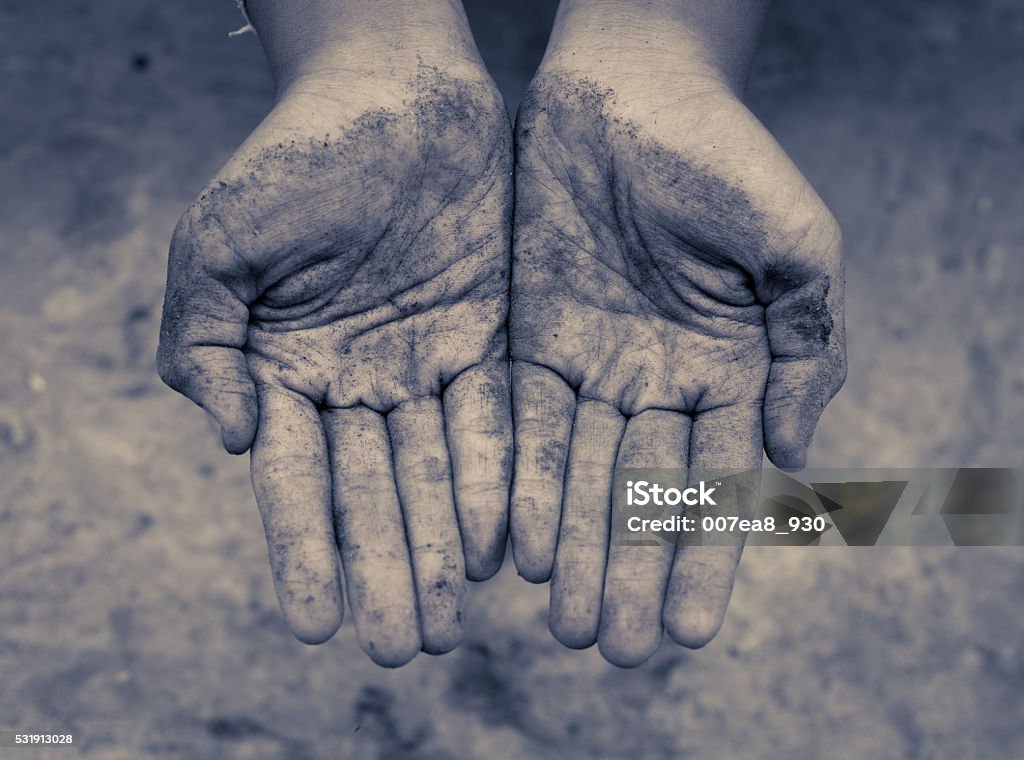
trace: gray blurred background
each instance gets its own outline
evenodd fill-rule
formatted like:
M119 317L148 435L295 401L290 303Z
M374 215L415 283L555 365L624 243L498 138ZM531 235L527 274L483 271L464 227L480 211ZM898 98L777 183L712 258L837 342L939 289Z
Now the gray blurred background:
M53 758L285 758L1023 758L1024 658L1021 647L1024 556L1021 549L750 549L724 630L707 649L692 653L666 643L649 664L631 672L610 667L592 650L574 653L556 644L545 628L547 590L519 580L511 567L472 594L467 642L452 655L420 658L397 672L378 669L358 650L350 622L324 647L307 648L291 638L279 618L245 459L224 455L200 412L158 383L153 365L168 238L184 207L269 107L272 89L256 39L225 36L240 23L231 0L1 0L0 5L0 721L0 728L75 732L77 749L52 749ZM1024 342L1020 338L1024 298L1024 5L1017 0L968 3L949 0L779 0L771 13L750 86L750 103L832 207L847 234L850 379L823 419L810 462L817 466L1021 466L1024 449ZM513 110L543 49L554 8L551 2L475 0L468 5L480 47Z

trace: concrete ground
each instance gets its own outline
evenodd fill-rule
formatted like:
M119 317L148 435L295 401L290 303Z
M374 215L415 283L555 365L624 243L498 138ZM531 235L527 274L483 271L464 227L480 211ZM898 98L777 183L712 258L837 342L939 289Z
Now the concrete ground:
M1024 758L1024 651L1021 647L1024 556L1021 549L750 549L724 630L707 649L693 653L668 644L645 666L628 672L556 644L545 629L546 588L528 586L510 568L472 594L467 642L454 653L387 672L359 652L350 622L325 646L308 648L289 637L278 614L245 460L220 451L201 413L158 383L153 364L168 238L180 211L269 106L270 83L255 39L224 36L239 24L231 0L1 0L0 13L0 728L74 732L77 749L0 750L0 757L181 758L775 758ZM850 381L824 418L810 459L818 466L1021 466L1024 449L1024 212L1024 7L1017 0L778 1L770 17L750 88L750 102L833 208L847 235ZM551 3L476 0L468 5L484 53L513 108L543 48Z

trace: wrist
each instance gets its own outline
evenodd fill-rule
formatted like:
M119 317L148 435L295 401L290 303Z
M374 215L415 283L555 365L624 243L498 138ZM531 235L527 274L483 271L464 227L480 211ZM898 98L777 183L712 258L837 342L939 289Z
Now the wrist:
M406 79L420 66L436 66L455 76L468 76L483 70L460 0L305 0L287 3L276 0L247 0L246 9L266 54L280 96L300 83L360 79L372 81Z
M663 88L668 92L694 87L723 86L739 95L745 86L768 0L648 0L642 3L629 0L562 0L542 66L546 70L566 69L589 72L598 79L635 82L646 88Z

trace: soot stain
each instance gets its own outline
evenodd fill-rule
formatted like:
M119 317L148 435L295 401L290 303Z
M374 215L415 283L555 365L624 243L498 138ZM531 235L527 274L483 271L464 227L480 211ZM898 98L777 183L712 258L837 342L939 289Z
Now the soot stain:
M567 457L567 445L560 441L555 441L551 440L543 443L539 452L537 463L540 469L546 474L559 477L563 474Z
M457 202L477 190L463 190L457 181L468 173L482 177L496 170L511 173L510 141L506 112L487 83L449 79L431 67L422 66L411 86L415 95L408 107L397 110L373 108L355 119L351 125L321 137L279 142L263 149L247 159L243 169L231 182L219 181L208 186L191 207L189 215L193 234L222 230L234 248L258 247L259 230L245 221L259 217L259 211L252 208L272 185L297 182L304 178L328 175L345 177L362 187L373 181L383 181L396 192L386 210L393 223L387 224L388 246L402 248L400 220L416 216L424 189L450 188ZM402 155L410 150L424 153L424 175L430 174L430 184L406 182L401 175ZM327 232L310 241L312 248L322 247L324 256L333 256L335 244ZM419 150L426 144L452 145L456 150ZM313 271L309 277L322 280L331 272ZM506 222L510 225L511 197L505 203ZM389 279L394 273L387 266L378 274ZM473 125L475 139L467 140L468 124ZM420 224L414 224L408 235L418 234Z
M612 110L615 92L588 80L557 73L536 81L525 96L516 133L517 166L533 166L542 147L549 152L561 142L564 152L586 150L583 161L590 162L603 178L601 185L582 183L571 168L564 169L572 193L577 186L592 198L574 198L579 212L586 220L582 235L606 225L612 240L621 241L627 277L644 290L653 309L676 321L692 314L675 288L694 274L688 269L685 273L672 258L657 254L660 249L684 251L694 263L744 272L735 260L744 253L766 250L768 231L764 215L756 210L746 192L723 178L712 167L688 160ZM517 197L516 224L524 228L548 213L544 204L521 194ZM637 170L620 167L643 167L651 175L641 194L634 188ZM568 251L588 248L588 241L581 237L557 246ZM610 209L605 218L587 218L589 208ZM695 284L703 291L714 287L713 276ZM576 159L564 162L568 168L582 163ZM659 207L674 211L669 220ZM726 303L731 293L716 296ZM750 276L740 279L752 284Z
M784 320L788 329L801 341L807 344L819 344L827 347L834 329L834 323L827 302L831 284L830 277L824 276L788 298L783 297L777 304L783 308L776 310L775 318Z

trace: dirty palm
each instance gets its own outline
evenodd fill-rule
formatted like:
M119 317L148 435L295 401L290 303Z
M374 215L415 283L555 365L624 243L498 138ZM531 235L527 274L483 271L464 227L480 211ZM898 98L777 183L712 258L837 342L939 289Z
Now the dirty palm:
M574 648L598 642L605 657L620 665L638 665L658 647L664 627L682 645L702 646L719 630L742 542L695 549L608 546L611 477L615 466L757 470L763 449L780 466L800 466L820 410L843 380L842 275L838 233L830 214L771 138L730 92L713 86L638 127L624 112L630 96L573 76L539 76L520 110L516 175L516 223L511 288L512 407L510 416L505 321L508 310L511 148L504 108L489 82L444 82L421 73L410 95L381 108L378 94L343 119L316 93L297 93L281 102L186 214L173 241L160 354L163 378L212 413L231 452L252 448L253 483L265 525L278 595L290 627L303 641L324 641L338 628L342 613L338 553L361 646L379 664L400 665L419 651L446 652L460 640L466 577L483 580L498 570L504 550L514 417L515 473L511 497L511 528L517 569L530 581L551 580L550 626L557 639Z
M305 642L320 642L332 636L343 618L341 568L361 647L378 663L396 666L423 651L448 652L461 639L466 577L481 580L496 572L504 555L511 449L506 333L512 188L510 128L503 103L490 81L453 81L422 69L412 83L393 94L347 95L344 107L319 92L294 91L282 99L185 214L173 238L158 364L166 382L204 407L220 425L225 448L237 454L251 447L252 480L266 531L276 588L288 625Z
M516 138L516 196L510 332L516 448L511 504L511 539L519 572L532 581L551 580L550 627L557 639L574 648L598 643L607 660L636 666L657 649L664 629L680 644L700 647L713 637L723 621L743 537L715 536L716 546L609 546L613 468L654 467L701 474L759 470L763 449L779 467L801 467L818 415L844 379L841 242L834 219L784 153L728 87L713 78L687 95L625 79L614 88L571 71L547 72L536 79L520 108ZM752 487L733 496L749 500Z

